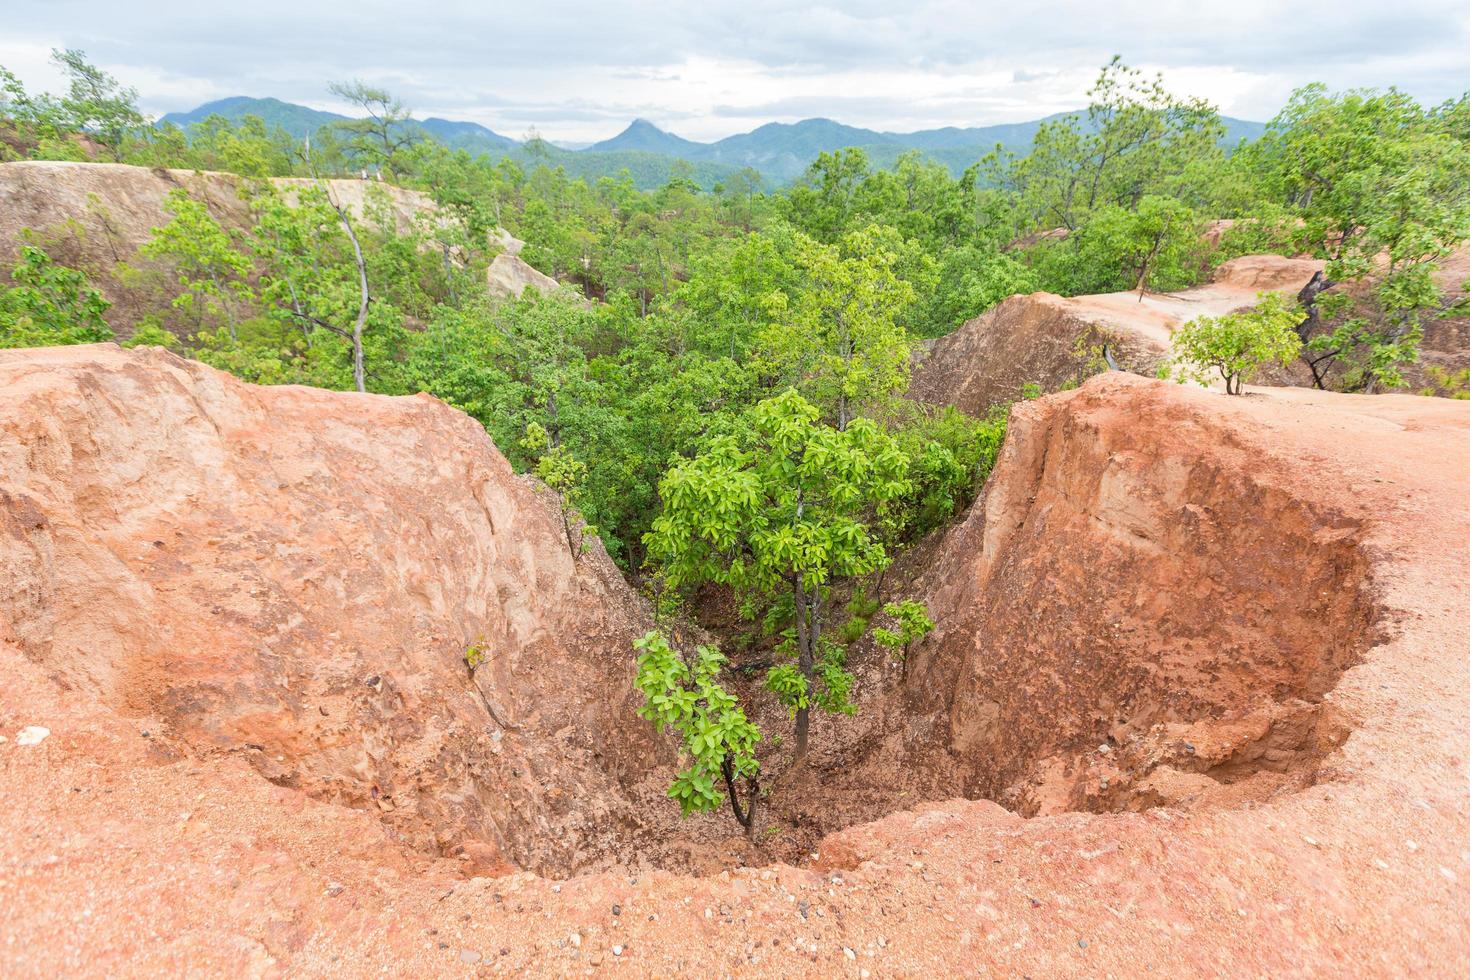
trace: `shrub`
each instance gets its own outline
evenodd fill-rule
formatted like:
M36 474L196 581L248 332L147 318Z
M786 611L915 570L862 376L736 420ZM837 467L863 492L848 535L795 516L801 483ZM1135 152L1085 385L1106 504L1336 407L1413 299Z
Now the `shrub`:
M1279 294L1262 294L1255 309L1211 317L1201 317L1187 323L1173 334L1174 361L1181 369L1180 381L1193 380L1206 385L1214 371L1224 379L1227 393L1239 395L1243 384L1269 362L1286 366L1299 355L1302 344L1294 329L1300 316Z

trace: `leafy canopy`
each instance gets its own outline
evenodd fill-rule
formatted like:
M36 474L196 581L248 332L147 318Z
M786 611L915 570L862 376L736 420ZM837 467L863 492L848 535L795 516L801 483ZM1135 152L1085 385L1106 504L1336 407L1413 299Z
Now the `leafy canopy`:
M1261 294L1256 308L1215 317L1198 317L1175 331L1172 340L1175 361L1182 367L1183 378L1207 384L1213 373L1218 373L1225 382L1227 393L1240 395L1244 383L1267 364L1287 365L1297 357L1302 343L1294 330L1300 314L1277 293Z
M44 250L33 245L22 245L19 263L11 271L12 285L0 291L0 348L18 348L93 343L112 339L113 333L104 318L109 304L96 289L89 286L84 273L54 263Z

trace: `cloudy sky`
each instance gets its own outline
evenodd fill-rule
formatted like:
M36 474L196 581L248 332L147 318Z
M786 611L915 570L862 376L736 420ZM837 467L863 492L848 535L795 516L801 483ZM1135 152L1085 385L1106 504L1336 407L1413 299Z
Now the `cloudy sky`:
M46 59L51 47L75 47L140 92L145 109L157 114L232 95L270 96L334 110L327 83L355 77L389 87L424 116L470 119L517 138L533 125L551 140L593 140L610 136L640 115L687 138L711 140L769 122L819 116L890 131L1020 121L1079 106L1096 69L1116 52L1131 64L1162 71L1171 89L1209 98L1232 116L1265 120L1297 85L1318 79L1335 88L1398 85L1425 101L1439 101L1470 89L1470 3L1465 0L1337 0L1333 2L1116 0L1107 3L1031 2L722 0L683 4L606 0L588 3L376 0L211 2L207 0L0 0L0 61L34 89L56 88L58 78Z

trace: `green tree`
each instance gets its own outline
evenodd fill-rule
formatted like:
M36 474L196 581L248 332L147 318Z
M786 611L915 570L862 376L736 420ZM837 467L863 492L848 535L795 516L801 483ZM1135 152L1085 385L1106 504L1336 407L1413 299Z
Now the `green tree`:
M113 333L106 323L105 314L110 304L88 283L84 273L54 263L43 249L30 245L22 245L19 263L11 271L11 286L0 291L0 348L15 348L94 343L112 339Z
M889 399L907 387L911 348L908 333L901 321L915 301L916 289L899 271L913 249L891 228L869 226L843 236L838 245L828 246L799 235L793 253L799 288L759 339L765 365L787 384L799 385L841 431L864 409Z
M533 422L527 426L525 435L520 442L521 448L536 458L533 473L558 495L558 505L565 537L571 556L576 559L584 548L586 535L596 533L595 527L585 524L578 509L578 500L582 494L587 476L587 466L575 458L564 445L553 445L547 432L539 423ZM580 529L574 533L574 525L580 525Z
M1051 228L1079 229L1095 209L1112 204L1132 211L1146 194L1165 194L1187 201L1200 193L1196 181L1213 179L1224 154L1219 143L1225 132L1216 110L1203 100L1175 97L1164 88L1161 76L1146 75L1114 58L1101 72L1089 94L1090 104L1085 116L1072 115L1041 125L1028 155L1019 158L997 152L983 163L983 182L1007 195L1015 235Z
M361 109L367 115L363 118L338 122L333 125L347 137L348 146L355 158L390 169L401 153L419 141L421 135L412 123L412 111L385 89L369 85L359 80L333 83L329 86L331 93Z
M148 120L138 108L138 94L135 89L123 86L112 76L88 62L83 51L72 49L52 51L52 62L68 76L68 92L60 101L60 107L75 130L84 132L93 140L105 148L115 161L122 161L126 140L147 128Z
M1300 354L1301 342L1294 329L1300 315L1278 294L1261 294L1256 308L1215 317L1200 317L1190 321L1174 332L1172 339L1175 362L1181 366L1183 378L1205 384L1216 371L1224 379L1227 394L1242 394L1242 385L1266 364L1287 365Z
M761 737L758 728L748 720L736 697L718 683L718 674L728 661L715 647L698 646L690 663L672 648L663 634L654 630L633 643L639 652L635 684L646 700L639 714L654 724L659 733L668 728L678 732L688 766L675 777L667 793L680 804L683 816L715 809L724 801L717 787L722 781L734 816L745 829L748 839L754 840L759 792L759 765L754 750ZM746 806L740 806L737 780L745 783Z
M857 197L860 187L871 172L869 159L863 149L851 147L842 150L821 152L809 166L802 180L792 187L785 196L782 212L793 225L819 242L832 243L849 230L857 214Z
M175 189L165 198L164 207L172 219L163 227L154 227L152 237L138 249L142 256L169 262L180 290L172 302L173 307L186 315L197 330L223 324L232 340L238 340L238 323L243 312L253 305L255 297L249 280L253 270L249 257L240 250L231 236L210 214L205 204L191 198L184 189Z
M902 676L907 677L909 660L908 655L912 643L928 635L935 627L926 605L918 601L908 599L885 604L882 612L893 625L874 628L874 641L891 651L902 663Z
M1250 154L1260 175L1296 212L1298 240L1327 260L1326 270L1301 290L1304 314L1298 326L1304 358L1318 387L1326 387L1330 377L1343 388L1365 390L1402 384L1401 366L1416 359L1424 318L1440 312L1445 302L1434 275L1437 263L1470 237L1470 150L1447 114L1427 111L1403 92L1353 91L1334 95L1315 84L1297 91ZM1339 284L1367 283L1367 301L1360 304Z
M826 595L833 579L868 574L889 560L871 522L887 503L907 491L907 461L890 437L869 419L855 419L843 430L821 423L819 410L792 389L755 405L742 433L716 438L703 453L670 469L659 485L663 508L646 540L649 556L675 590L710 581L731 586L751 604L780 596L791 621L781 646L793 659L768 671L765 685L795 716L795 755L798 762L806 757L811 706L842 713L854 710L848 697L853 678L845 669L845 650L824 636Z

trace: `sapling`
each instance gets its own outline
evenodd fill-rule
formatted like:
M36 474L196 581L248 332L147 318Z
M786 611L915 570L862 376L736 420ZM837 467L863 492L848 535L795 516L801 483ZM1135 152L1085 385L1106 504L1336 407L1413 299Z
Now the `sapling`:
M656 730L672 729L680 736L688 766L674 778L667 795L679 802L683 816L713 810L728 798L733 815L744 829L748 840L754 842L759 791L759 767L754 748L762 735L747 718L736 697L718 683L718 673L728 660L715 646L697 646L691 663L685 660L659 631L651 631L633 643L639 652L635 684L646 699L638 714L654 723ZM740 805L739 783L744 783L745 807ZM722 783L727 796L722 796L718 784Z
M878 627L872 632L877 643L893 652L902 664L902 677L907 678L909 662L908 656L912 643L922 638L932 631L935 625L929 617L927 608L924 603L912 600L887 603L883 608L883 614L894 622L893 628Z

